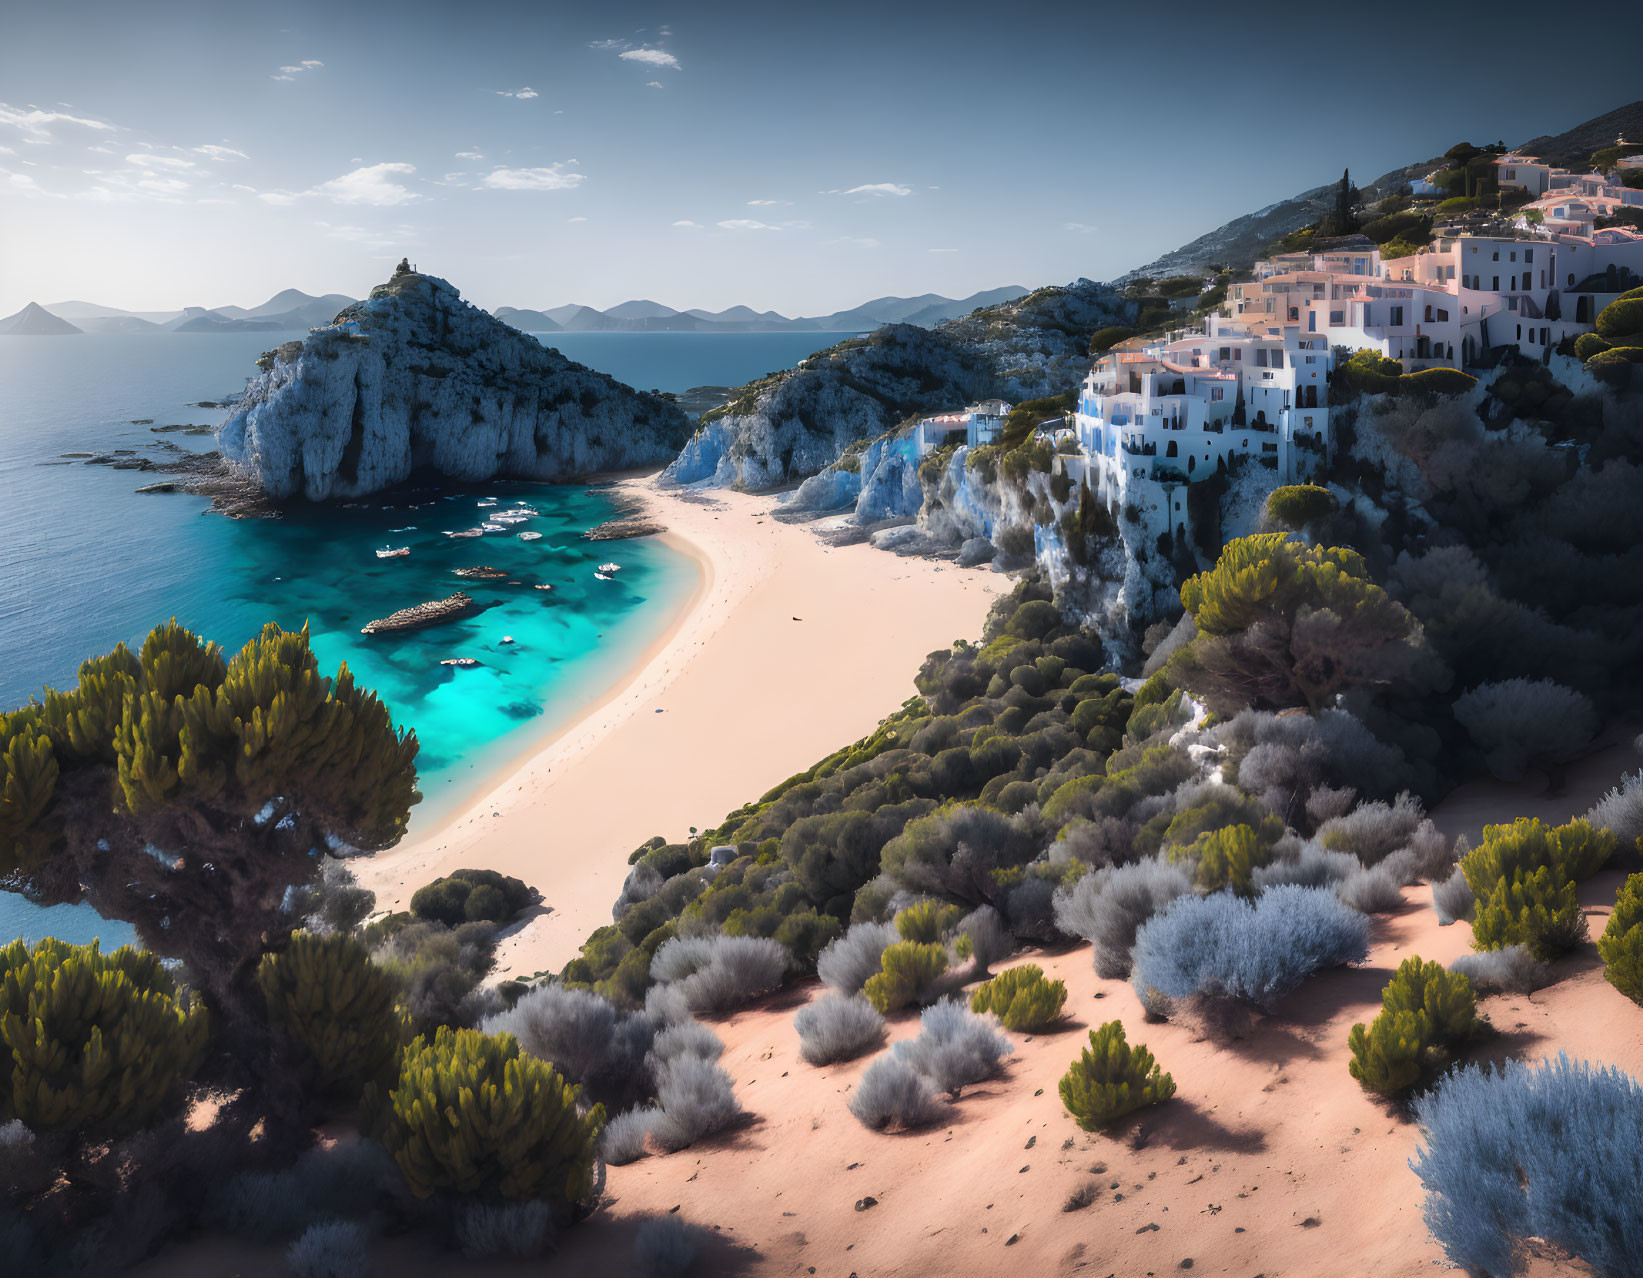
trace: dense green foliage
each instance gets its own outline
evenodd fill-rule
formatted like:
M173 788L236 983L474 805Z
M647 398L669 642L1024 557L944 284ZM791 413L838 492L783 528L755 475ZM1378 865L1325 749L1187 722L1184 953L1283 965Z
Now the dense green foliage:
M925 1000L935 992L936 983L948 966L947 953L941 945L933 942L903 941L888 946L881 955L881 971L869 978L863 988L863 994L881 1014L892 1014Z
M1182 603L1197 625L1197 637L1172 655L1166 669L1172 682L1191 691L1218 713L1229 713L1245 706L1274 709L1300 705L1316 710L1342 689L1396 683L1411 670L1419 650L1420 627L1404 608L1371 580L1361 555L1351 549L1303 545L1284 532L1245 537L1226 544L1214 569L1188 579L1181 587Z
M1059 880L1045 864L1028 869L1044 846L1019 825L1022 811L1040 803L1057 826L1090 817L1107 760L1123 743L1132 702L1115 675L1096 673L1103 661L1099 644L1066 624L1044 586L1028 580L995 607L981 644L959 643L928 658L917 680L920 692L868 737L834 753L682 845L655 840L634 852L628 887L615 907L615 923L594 933L562 974L567 982L595 988L631 1007L645 996L651 955L688 919L691 927L770 936L788 946L799 971L813 967L816 954L852 918L880 918L894 889L925 899L905 922L917 939L940 940L950 925L951 907L999 906L1042 883L1045 898ZM1134 782L1116 787L1101 806L1121 813L1136 792ZM714 872L707 864L712 848L735 847L735 857ZM953 862L959 838L978 849L976 858ZM1147 786L1162 783L1161 771L1144 768L1134 778ZM1037 925L1021 922L1019 934L1032 935Z
M1067 994L1064 982L1047 980L1041 968L1032 964L1023 964L1000 973L974 991L971 1000L971 1009L978 1013L990 1012L998 1016L1005 1029L1021 1033L1036 1033L1059 1020Z
M534 893L521 880L489 870L475 869L459 869L420 888L413 894L410 904L411 913L419 918L455 926L464 922L482 921L498 923L508 922L531 903Z
M282 909L287 890L316 882L325 860L310 853L335 838L369 851L389 846L403 834L416 793L415 736L396 732L385 706L341 668L334 679L320 675L306 631L286 632L271 624L226 662L218 649L172 622L153 631L135 656L123 646L82 665L77 686L0 717L0 870L6 887L45 903L88 901L100 914L132 923L146 948L183 961L230 1037L253 1035L258 1003L250 980L263 950L277 947L300 922Z
M1170 1075L1164 1074L1145 1045L1129 1046L1122 1023L1116 1019L1090 1031L1090 1044L1059 1082L1059 1090L1063 1103L1083 1130L1094 1131L1141 1107L1159 1104L1173 1096L1176 1087Z
M1388 1095L1405 1092L1445 1058L1448 1051L1472 1038L1477 1026L1475 998L1467 976L1447 972L1440 964L1413 956L1403 961L1382 994L1383 1009L1369 1025L1354 1024L1348 1039L1353 1058L1349 1065L1351 1075L1371 1091Z
M1265 511L1269 523L1298 531L1333 514L1339 507L1338 501L1329 490L1316 485L1304 484L1279 487L1268 496Z
M1478 902L1473 923L1474 948L1484 951L1522 943L1543 962L1582 943L1588 930L1578 902L1576 884L1599 870L1611 858L1618 841L1612 832L1582 819L1557 828L1544 826L1538 819L1520 818L1510 826L1486 826L1481 843L1463 858L1460 866Z
M1339 368L1337 376L1349 388L1373 394L1437 396L1464 394L1477 384L1477 378L1457 369L1434 367L1412 372L1404 372L1401 362L1382 356L1374 349L1364 348L1351 355Z
M593 1191L595 1150L605 1114L602 1105L579 1113L578 1091L547 1063L521 1052L512 1035L441 1028L431 1042L419 1037L402 1053L396 1081L383 1093L370 1088L362 1123L389 1151L413 1193L424 1198L443 1192L503 1201L542 1200L565 1217Z
M1643 874L1633 874L1627 879L1618 892L1615 906L1603 933L1597 941L1597 948L1605 966L1605 977L1619 991L1634 1002L1643 1003Z
M58 1132L93 1138L134 1132L179 1097L180 1086L201 1060L207 1043L207 1016L200 1004L178 996L173 981L154 954L124 948L104 956L95 944L78 947L47 938L29 949L20 939L0 950L0 1122L18 1118L35 1133Z
M347 1101L356 1100L365 1084L378 1076L394 1057L399 1047L401 1019L395 1005L396 985L388 971L372 962L367 948L351 935L296 933L283 951L264 955L258 970L258 982L266 1000L270 1022L284 1034L290 1050L283 1065L318 1093Z

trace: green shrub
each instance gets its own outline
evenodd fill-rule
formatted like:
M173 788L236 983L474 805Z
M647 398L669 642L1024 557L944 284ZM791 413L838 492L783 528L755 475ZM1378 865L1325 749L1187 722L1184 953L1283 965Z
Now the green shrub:
M1474 894L1481 901L1499 881L1542 868L1550 868L1569 881L1581 881L1593 875L1607 863L1618 846L1618 838L1610 831L1583 818L1558 827L1548 827L1536 818L1519 818L1510 825L1486 825L1479 844L1462 858L1460 865Z
M1065 982L1047 980L1041 968L1030 963L1000 973L975 991L971 1001L971 1010L978 1013L990 1012L997 1015L1006 1029L1021 1033L1036 1033L1059 1019L1066 997Z
M1614 987L1634 1002L1643 1003L1643 873L1629 876L1619 891L1614 910L1602 935L1597 942L1598 951L1605 965L1605 976Z
M530 904L533 894L530 888L520 880L490 870L459 869L420 888L412 895L410 912L420 918L454 927L464 922L482 921L506 923Z
M1242 897L1253 893L1252 877L1253 869L1264 862L1265 856L1255 830L1247 824L1239 824L1203 833L1186 849L1171 849L1171 859L1176 861L1191 860L1196 862L1195 884L1201 891L1214 892L1229 888Z
M862 992L882 1014L892 1014L924 999L936 981L946 971L948 960L944 948L939 944L903 940L886 948L881 957L881 971L867 979Z
M264 955L256 975L267 1004L271 1023L285 1036L294 1051L292 1064L307 1085L322 1093L350 1101L357 1099L365 1083L377 1077L394 1057L401 1043L401 1021L395 1006L395 981L389 972L372 962L366 947L350 935L295 933L285 951Z
M1336 512L1339 507L1338 501L1328 489L1315 485L1305 484L1280 487L1270 494L1266 503L1266 514L1268 522L1299 530Z
M1406 1091L1419 1081L1428 1044L1429 1027L1420 1015L1408 1012L1391 1012L1383 1010L1370 1024L1356 1023L1350 1031L1348 1040L1353 1059L1349 1063L1349 1071L1367 1090L1385 1095L1393 1095Z
M964 907L935 900L925 900L908 907L896 915L895 924L902 940L927 944L941 941L945 935L965 914Z
M1580 334L1575 340L1574 347L1575 356L1583 362L1604 351L1610 349L1610 344L1594 332Z
M418 1037L401 1055L397 1079L385 1094L369 1086L361 1123L386 1147L417 1197L448 1193L494 1200L543 1200L567 1217L571 1206L588 1199L594 1187L594 1154L605 1116L602 1105L578 1114L579 1091L543 1060L521 1052L514 1036L440 1027L433 1041Z
M1350 1074L1368 1090L1387 1095L1401 1093L1414 1085L1431 1066L1440 1063L1447 1051L1471 1038L1477 1030L1475 997L1469 980L1464 974L1447 972L1440 964L1413 956L1404 960L1383 992L1383 1010L1369 1025L1355 1024L1349 1034Z
M205 1052L208 1030L206 1010L196 1001L179 1001L172 978L154 953L124 948L103 956L96 943L82 947L47 938L30 949L19 939L0 950L0 1111L0 1122L15 1118L35 1133L70 1132L92 1137L121 1135L140 1128L172 1101Z
M1576 885L1553 868L1548 866L1529 872L1517 870L1511 878L1498 880L1486 896L1479 897L1473 924L1473 945L1476 950L1491 950L1521 944L1543 962L1578 946L1587 936L1587 925L1578 903Z
M1119 343L1135 336L1136 330L1122 326L1110 326L1099 330L1092 336L1089 349L1091 356L1103 353Z
M1128 1046L1122 1022L1113 1020L1090 1032L1090 1044L1061 1080L1058 1088L1064 1104L1083 1130L1094 1131L1137 1109L1165 1101L1175 1094L1173 1078L1163 1073L1145 1045Z
M1398 385L1400 391L1431 395L1459 395L1468 392L1476 385L1477 378L1458 369L1435 367L1401 375Z
M1607 305L1596 317L1595 325L1597 334L1612 345L1637 345L1630 339L1643 334L1643 297L1622 297Z

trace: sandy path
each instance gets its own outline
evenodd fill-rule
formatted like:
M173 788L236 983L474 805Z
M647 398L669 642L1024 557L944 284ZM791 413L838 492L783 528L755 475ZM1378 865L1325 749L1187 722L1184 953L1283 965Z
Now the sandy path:
M541 890L549 911L503 942L498 970L529 973L564 965L592 929L607 922L632 850L654 834L682 840L692 825L709 826L787 777L864 734L915 692L911 678L926 654L961 637L976 638L991 600L1010 583L998 574L880 552L865 545L829 549L807 527L783 525L765 516L773 499L720 491L708 499L683 499L645 479L625 479L617 487L645 500L674 547L698 560L703 584L673 632L646 654L628 679L442 826L357 865L357 875L387 909L402 907L416 887L457 867L486 867L517 876Z

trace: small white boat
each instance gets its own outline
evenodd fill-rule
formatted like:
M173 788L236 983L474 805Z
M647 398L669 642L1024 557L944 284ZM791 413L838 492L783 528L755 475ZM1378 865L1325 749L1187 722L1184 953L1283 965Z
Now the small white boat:
M391 533L400 533L415 530L416 526L406 526L406 527L387 530Z
M536 541L541 539L543 534L532 531L528 531L517 534L520 540L528 542Z
M386 547L375 552L377 558L382 559L388 559L408 556L410 552L408 547L400 547L398 548Z
M621 566L613 562L608 562L598 566L598 572L606 574L614 574L620 571Z
M480 664L476 659L469 657L442 659L439 664L446 667L467 668L473 668Z
M615 579L612 575L602 572L595 571L595 575L596 579L604 581L611 581Z
M555 588L549 584L538 584L533 587L540 591L551 591Z
M483 535L482 529L477 528L448 532L444 535L454 538L476 538Z
M512 645L515 641L511 635L503 635L500 641L503 645Z
M477 507L492 507L498 504L497 499L492 498L481 500L477 502Z
M480 531L485 533L505 531L504 525L492 522L486 522L480 525Z

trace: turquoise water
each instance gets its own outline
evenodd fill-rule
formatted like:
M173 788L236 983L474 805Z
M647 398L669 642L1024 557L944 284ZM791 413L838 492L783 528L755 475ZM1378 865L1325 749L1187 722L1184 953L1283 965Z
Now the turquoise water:
M158 477L63 459L62 452L132 450L135 455L162 455L161 443L209 450L211 438L155 433L148 424L219 423L222 411L185 407L239 388L256 355L287 337L265 334L116 335L0 340L0 707L20 704L48 684L70 683L80 662L173 616L233 651L270 619L290 628L307 623L323 669L346 660L359 682L383 695L398 723L419 733L422 803L413 814L413 830L454 809L492 771L601 695L682 608L698 577L690 561L654 541L586 542L579 534L618 512L603 489L499 482L468 488L415 490L337 507L296 507L279 520L231 520L206 515L203 498L132 491ZM562 339L566 353L640 384L678 391L698 384L730 384L791 363L834 339L827 335L571 334ZM50 934L117 945L128 934L86 910L44 912L0 891L0 938ZM362 636L359 628L404 606L458 590L471 594L484 610L455 623L397 636ZM508 510L532 512L528 518L475 538L446 537ZM452 570L483 565L508 574L496 583L458 579ZM596 580L593 569L607 559L622 565L613 581ZM386 546L409 548L409 555L382 560L374 552ZM471 670L439 665L456 656L479 661Z

